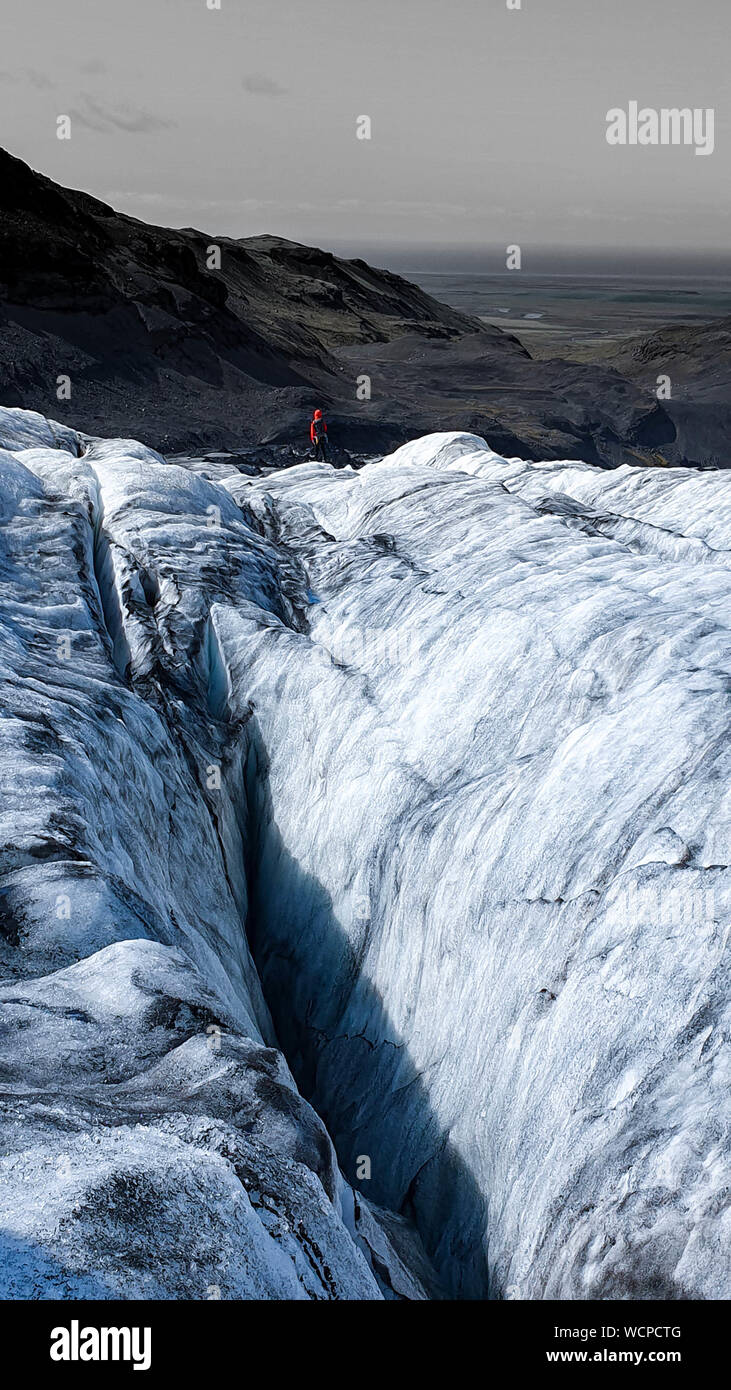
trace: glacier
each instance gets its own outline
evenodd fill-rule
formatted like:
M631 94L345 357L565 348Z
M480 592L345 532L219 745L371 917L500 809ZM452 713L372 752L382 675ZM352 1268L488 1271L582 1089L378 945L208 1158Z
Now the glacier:
M0 1282L5 1297L299 1298L716 1299L731 1293L729 1189L729 710L731 479L727 473L506 460L474 434L427 435L356 471L311 462L252 478L225 464L179 466L132 440L94 440L31 412L0 409L0 739L1 1152Z

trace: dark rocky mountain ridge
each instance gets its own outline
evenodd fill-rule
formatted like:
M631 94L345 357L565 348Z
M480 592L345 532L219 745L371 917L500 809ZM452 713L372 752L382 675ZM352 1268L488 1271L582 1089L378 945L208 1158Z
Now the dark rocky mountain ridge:
M691 460L727 467L729 463L729 439L731 435L731 316L708 323L670 325L657 332L627 340L607 357L607 364L644 389L655 389L659 375L670 377L672 396L663 404L675 427L678 449Z
M444 305L393 273L277 237L217 238L196 230L153 227L120 213L88 194L63 188L0 150L0 367L3 403L47 412L91 434L133 434L166 451L307 443L307 418L314 405L326 406L334 439L346 448L375 453L432 430L465 429L482 434L501 453L547 458L580 457L595 463L680 463L692 457L687 439L681 449L675 421L647 388L610 367L533 359L514 337ZM357 400L357 378L371 377L371 400ZM58 376L71 378L71 400L57 398ZM209 246L220 247L221 269L208 269Z

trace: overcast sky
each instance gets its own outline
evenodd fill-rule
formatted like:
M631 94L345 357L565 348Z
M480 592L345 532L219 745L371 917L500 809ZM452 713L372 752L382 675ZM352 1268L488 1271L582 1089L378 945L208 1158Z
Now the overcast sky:
M729 241L731 0L522 0L521 10L508 10L506 0L221 0L220 12L197 0L3 0L0 21L0 116L5 146L59 182L86 190L144 220L232 235L270 232L318 244L358 250L385 244L504 245L696 250L725 247ZM634 100L647 107L715 107L715 152L701 158L690 148L610 148L605 141L606 112ZM356 140L356 117L366 114L372 120L372 140ZM71 115L72 139L56 139L56 117Z

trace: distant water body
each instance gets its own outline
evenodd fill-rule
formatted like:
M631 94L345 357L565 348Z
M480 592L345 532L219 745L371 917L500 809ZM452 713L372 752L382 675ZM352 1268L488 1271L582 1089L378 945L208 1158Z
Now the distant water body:
M411 280L440 301L531 339L532 349L544 342L549 350L555 341L599 342L629 335L646 334L671 323L695 323L731 316L731 252L609 248L523 247L523 270L505 270L506 246L449 246L383 242L375 245L339 245L338 254L362 257L373 265L386 267Z
M520 271L485 274L470 272L412 269L403 273L431 295L459 310L524 335L583 340L652 332L665 324L702 322L731 315L731 276L649 276L618 274L611 275L559 273L532 275Z

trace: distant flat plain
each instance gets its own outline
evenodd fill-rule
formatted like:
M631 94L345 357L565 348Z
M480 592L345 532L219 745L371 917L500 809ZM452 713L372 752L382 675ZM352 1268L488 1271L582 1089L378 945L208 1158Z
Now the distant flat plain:
M455 308L478 317L517 336L535 358L566 357L581 361L598 360L614 351L619 341L646 336L669 324L696 324L731 316L731 276L660 276L543 274L534 276L521 271L497 273L449 272L419 269L403 272L429 294Z

